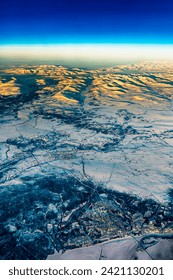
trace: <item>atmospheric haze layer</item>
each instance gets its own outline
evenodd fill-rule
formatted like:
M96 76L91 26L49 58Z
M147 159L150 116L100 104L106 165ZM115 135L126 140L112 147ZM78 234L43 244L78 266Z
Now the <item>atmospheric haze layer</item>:
M132 63L142 61L173 61L173 45L169 44L164 45L140 44L57 44L50 44L34 45L0 45L0 54L1 64L20 64L24 63L31 64L54 64L79 67L88 67L90 68L104 66L113 66L119 64Z

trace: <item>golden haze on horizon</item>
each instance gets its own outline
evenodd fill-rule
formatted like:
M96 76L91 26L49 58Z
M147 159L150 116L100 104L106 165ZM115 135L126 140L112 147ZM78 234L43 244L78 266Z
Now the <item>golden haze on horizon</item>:
M32 60L36 61L43 60L47 61L52 60L58 60L63 62L78 61L83 61L89 63L99 62L103 63L128 61L139 60L168 60L173 61L173 45L128 45L122 44L116 45L112 44L80 44L74 44L70 45L12 45L0 46L0 58L7 59L14 59L19 62L23 60Z

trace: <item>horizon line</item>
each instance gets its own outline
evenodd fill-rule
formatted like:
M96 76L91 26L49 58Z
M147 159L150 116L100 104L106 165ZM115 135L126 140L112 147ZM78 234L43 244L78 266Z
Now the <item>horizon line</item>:
M0 56L1 60L8 60L20 62L27 62L31 60L37 61L41 61L45 62L54 61L58 63L76 63L87 64L85 63L94 64L108 64L118 62L129 61L160 60L173 61L173 44L166 45L158 44L157 45L153 44L48 44L17 45L15 44L13 45L0 45Z

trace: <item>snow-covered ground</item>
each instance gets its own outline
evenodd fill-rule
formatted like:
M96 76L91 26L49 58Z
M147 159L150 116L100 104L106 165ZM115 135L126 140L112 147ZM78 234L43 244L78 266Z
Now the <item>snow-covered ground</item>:
M1 123L0 146L1 164L0 177L1 189L0 196L2 245L6 244L2 252L1 258L22 258L28 254L26 258L45 258L56 251L67 251L63 255L56 253L51 257L60 258L90 258L93 250L96 252L93 258L97 258L102 247L108 259L115 258L130 258L137 245L134 237L151 233L171 234L173 226L172 205L173 197L172 187L173 143L173 65L169 63L141 63L134 65L126 65L96 70L72 68L50 65L10 67L0 67L0 103ZM100 245L105 241L114 239L115 247L113 251L107 252L110 242L106 245ZM163 243L165 248L170 241L161 238L154 248ZM137 258L145 258L144 253L137 252ZM120 240L126 236L134 236L124 240Z
M141 238L136 238L131 237L125 238L120 240L116 239L106 242L92 246L87 247L83 247L78 249L69 250L64 253L60 253L56 252L52 255L49 255L48 260L133 260L138 259L142 260L142 259L146 260L159 259L173 259L173 239L161 239L157 240L157 241L153 239L153 244L148 245L148 249L144 249L140 243Z

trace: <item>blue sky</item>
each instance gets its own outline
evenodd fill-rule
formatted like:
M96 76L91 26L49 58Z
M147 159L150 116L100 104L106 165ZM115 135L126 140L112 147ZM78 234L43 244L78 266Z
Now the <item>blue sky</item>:
M0 2L0 44L59 44L74 43L103 43L152 44L173 44L173 0L137 0L108 0L102 1L92 0L50 0L46 1L28 0L8 0Z

